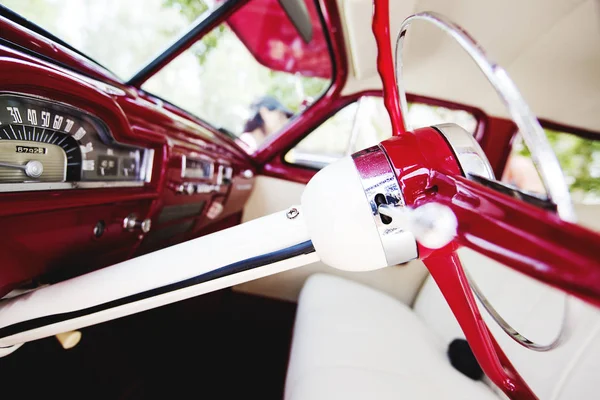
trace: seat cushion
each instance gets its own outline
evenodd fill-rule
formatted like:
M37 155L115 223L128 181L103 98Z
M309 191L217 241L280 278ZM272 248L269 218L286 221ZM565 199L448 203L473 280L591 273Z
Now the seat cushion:
M595 380L600 370L600 313L598 309L574 298L569 298L568 331L564 341L559 347L547 352L536 352L521 346L504 333L483 308L479 306L483 317L494 336L517 370L539 398L561 400L598 398ZM463 248L459 252L462 263L489 301L506 321L528 338L542 344L549 344L558 335L564 314L564 294L473 251ZM457 337L463 337L461 329L433 279L429 277L418 295L414 308L415 312L426 325L446 343Z
M469 379L451 366L446 355L447 345L427 327L412 310L402 303L384 294L354 282L324 274L315 274L308 279L300 295L285 389L286 400L355 399L454 399L458 396L462 399L499 399L484 383Z

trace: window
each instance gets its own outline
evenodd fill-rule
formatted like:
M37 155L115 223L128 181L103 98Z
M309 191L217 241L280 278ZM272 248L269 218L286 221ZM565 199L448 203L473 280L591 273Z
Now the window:
M333 64L316 0L301 0L290 2L275 0L250 0L237 10L222 24L211 31L159 71L142 85L142 89L164 99L197 116L214 127L234 137L250 153L254 152L268 136L278 133L288 122L317 100L331 84L333 73ZM2 4L15 11L106 66L126 81L192 27L204 20L229 0L0 0Z
M213 0L200 0L193 2L182 0L41 0L1 0L2 4L38 25L70 45L104 65L125 80L129 78L181 34L189 28L193 20L202 15L208 15L220 4Z
M600 204L600 141L587 139L568 133L545 129L547 137L559 161L571 193L572 198L575 203L591 203ZM502 177L503 181L525 191L545 195L546 191L539 175L531 159L530 153L519 134L515 139Z
M292 119L318 99L327 89L331 82L332 62L314 3L310 0L304 1L311 14L313 35L308 43L300 35L283 12L278 0L251 0L225 23L215 28L147 81L141 88L162 98L197 116L209 124L239 139L239 143L250 153L254 152L268 136L278 133ZM275 22L270 19L281 14ZM251 25L247 23L249 16L253 21ZM245 16L239 21L235 16Z
M346 155L352 154L362 149L375 145L392 136L390 119L381 97L373 96L363 96L357 102L349 104L327 120L313 131L285 155L286 162L316 169L322 168L328 164ZM415 129L421 127L447 122L457 123L471 133L475 133L477 126L477 119L471 114L462 110L456 110L419 103L411 103L409 107L409 113L408 118Z

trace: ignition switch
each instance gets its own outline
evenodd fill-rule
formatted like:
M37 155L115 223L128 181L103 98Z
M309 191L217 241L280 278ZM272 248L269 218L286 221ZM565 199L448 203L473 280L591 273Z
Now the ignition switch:
M103 220L99 220L96 224L93 230L93 234L95 238L99 238L103 236L104 232L105 232L106 226L105 222Z
M374 200L376 204L377 208L378 207L384 204L387 206L388 202L383 194L379 193L379 194L375 195ZM388 225L392 222L392 218L386 215L380 213L380 218L383 224Z

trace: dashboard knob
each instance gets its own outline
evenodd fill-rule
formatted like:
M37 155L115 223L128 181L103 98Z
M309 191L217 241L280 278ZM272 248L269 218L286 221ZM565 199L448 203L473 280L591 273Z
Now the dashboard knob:
M250 179L254 177L254 174L252 170L248 169L247 169L242 172L242 176L246 179Z
M151 219L148 218L143 220L138 220L136 214L131 214L123 220L123 228L129 231L133 231L137 229L141 230L144 233L148 233L151 229Z
M186 183L185 185L184 183L184 187L185 193L187 193L189 195L193 195L195 191L195 188L193 184L191 183Z

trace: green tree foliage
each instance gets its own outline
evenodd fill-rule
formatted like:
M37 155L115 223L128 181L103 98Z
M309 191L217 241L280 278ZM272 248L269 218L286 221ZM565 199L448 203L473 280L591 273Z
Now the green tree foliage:
M144 65L152 59L189 26L189 22L176 9L164 7L163 0L0 0L0 3L45 29L100 63L125 80L129 78Z
M278 99L285 106L296 113L301 111L305 103L310 103L320 96L326 90L330 83L330 80L314 77L309 77L291 74L279 71L269 70L268 75L269 82L264 94L272 95ZM192 50L197 58L200 65L204 65L211 53L220 43L225 35L236 35L224 23L204 36L193 46ZM202 0L163 0L164 6L175 8L190 21L194 20L209 8L207 4ZM252 68L252 65L246 65L245 68Z
M577 136L556 131L546 130L547 136L558 158L564 173L570 186L571 191L576 193L581 192L595 196L600 198L600 141L587 140Z
M171 7L176 9L191 22L198 18L198 17L209 9L209 6L202 0L163 0L163 5L166 7Z
M202 0L163 0L163 6L169 8L175 9L191 23L211 8ZM225 25L221 25L205 35L193 46L192 50L198 59L199 64L204 64L208 55L212 49L216 48L220 39L225 31Z
M568 133L545 129L546 135L559 161L571 192L579 200L586 201L598 201L600 198L600 141L587 139ZM519 154L528 157L532 157L529 149L523 144L515 149Z

